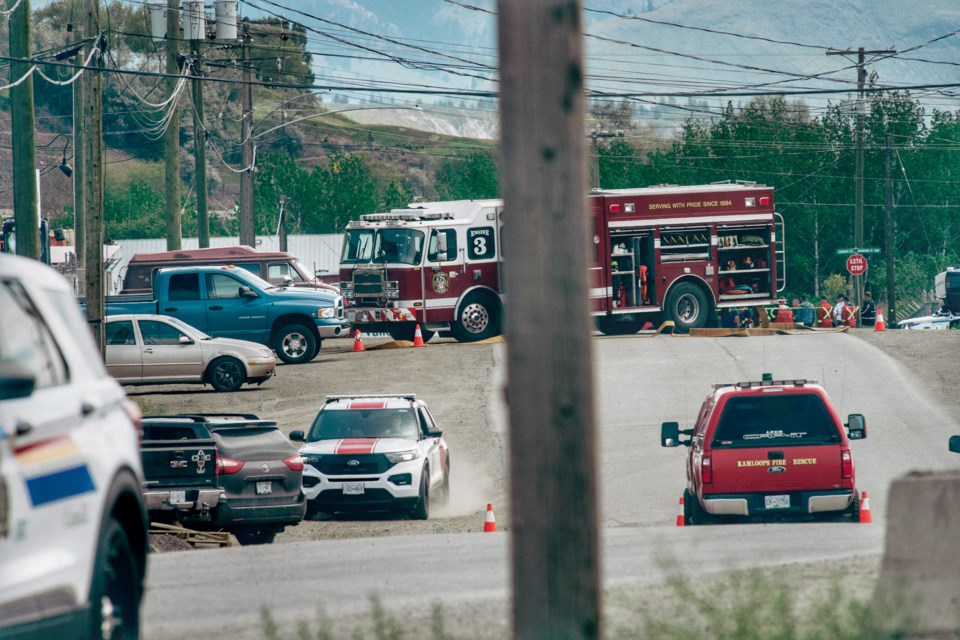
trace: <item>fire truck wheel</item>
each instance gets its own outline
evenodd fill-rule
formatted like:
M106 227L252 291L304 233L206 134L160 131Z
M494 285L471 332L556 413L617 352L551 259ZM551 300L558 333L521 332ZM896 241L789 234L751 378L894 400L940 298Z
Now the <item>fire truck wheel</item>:
M598 330L605 335L611 336L636 334L644 325L644 320L626 319L615 316L599 316L595 318L595 324Z
M500 324L498 311L494 302L487 296L474 294L466 299L461 308L458 316L451 324L451 330L455 338L461 342L471 342L483 340L498 334Z
M681 282L673 287L667 295L665 307L666 319L673 320L677 333L686 333L693 328L700 328L706 326L709 314L707 297L702 288L690 282Z
M290 324L279 329L274 336L274 349L280 359L289 364L298 364L310 361L316 354L318 350L318 344L316 338L309 328L298 324Z

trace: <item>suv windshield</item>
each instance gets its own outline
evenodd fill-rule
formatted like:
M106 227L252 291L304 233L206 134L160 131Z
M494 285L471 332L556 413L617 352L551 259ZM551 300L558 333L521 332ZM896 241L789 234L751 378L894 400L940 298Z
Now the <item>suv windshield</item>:
M741 397L729 398L723 410L712 443L714 447L760 447L823 444L840 442L840 434L819 396L811 394L790 394Z
M404 228L387 228L377 230L361 229L347 230L340 262L349 264L374 263L400 263L412 265L419 265L422 258L424 242L424 235L422 231Z
M329 410L320 411L307 437L307 441L314 441L328 439L393 437L414 440L418 439L417 419L414 410L407 408L397 409L363 409Z

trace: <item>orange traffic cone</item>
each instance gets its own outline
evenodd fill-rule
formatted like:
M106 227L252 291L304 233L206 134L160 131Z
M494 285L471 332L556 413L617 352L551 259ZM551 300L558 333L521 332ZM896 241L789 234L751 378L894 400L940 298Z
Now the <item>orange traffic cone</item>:
M679 500L679 504L676 519L676 526L681 527L685 526L684 503L684 498L681 496Z
M422 347L426 346L425 342L424 342L419 323L416 324L414 340L413 345L415 347Z
M486 512L486 518L483 529L483 532L496 532L497 528L493 509L492 504L488 502Z
M358 328L355 334L355 340L353 348L353 352L361 352L365 351L365 349L362 341L361 332Z
M886 331L882 310L878 308L875 323L875 331Z
M859 520L860 523L873 523L872 514L870 510L868 497L866 491L863 491L860 503Z

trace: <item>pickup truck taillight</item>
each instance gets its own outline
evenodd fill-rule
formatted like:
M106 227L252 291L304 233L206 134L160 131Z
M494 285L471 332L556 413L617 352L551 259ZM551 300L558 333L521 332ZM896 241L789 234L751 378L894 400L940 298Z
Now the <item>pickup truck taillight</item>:
M296 472L299 471L303 471L304 467L304 462L300 455L298 454L288 458L283 461L286 466L291 470Z
M847 479L853 477L854 469L853 461L851 453L849 449L841 449L841 466L842 478Z
M216 456L216 468L215 475L227 475L237 473L243 468L244 464L242 461L238 461L223 457L218 454Z
M701 467L701 480L703 484L712 484L712 456L708 453L704 453L702 458Z

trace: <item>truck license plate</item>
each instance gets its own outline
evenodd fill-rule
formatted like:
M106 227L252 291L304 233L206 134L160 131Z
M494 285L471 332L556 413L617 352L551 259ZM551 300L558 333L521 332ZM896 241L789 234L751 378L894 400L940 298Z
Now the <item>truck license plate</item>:
M175 490L170 492L169 502L172 504L185 503L186 501L186 490Z
M790 508L790 495L774 495L772 496L765 496L765 509L773 509Z
M364 495L364 483L345 483L342 485L343 495Z
M256 484L256 491L258 495L272 494L272 482L268 481L258 481Z

